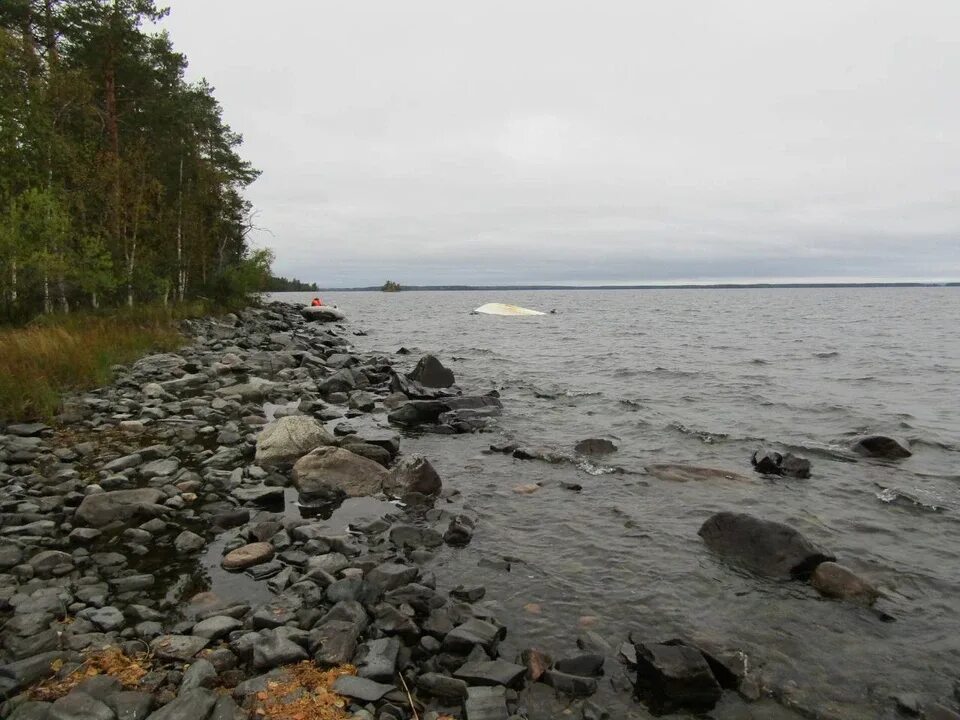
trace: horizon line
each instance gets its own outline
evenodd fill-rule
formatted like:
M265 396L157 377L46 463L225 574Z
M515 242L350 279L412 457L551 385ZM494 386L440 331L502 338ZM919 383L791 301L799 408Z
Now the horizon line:
M765 289L840 288L888 288L935 287L960 287L960 281L897 281L835 282L769 282L747 283L692 283L670 284L617 284L583 285L539 284L496 285L400 285L400 291L406 292L417 291L511 291L524 290L528 291L549 290L653 290L676 289ZM355 286L351 287L318 287L317 292L349 292L382 291L382 286ZM288 292L314 292L311 290Z

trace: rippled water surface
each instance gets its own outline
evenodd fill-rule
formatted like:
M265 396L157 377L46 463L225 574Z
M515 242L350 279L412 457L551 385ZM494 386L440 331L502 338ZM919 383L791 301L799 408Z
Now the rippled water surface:
M632 630L649 639L666 639L680 632L713 638L746 650L779 700L774 709L727 699L716 717L790 717L784 706L818 717L885 717L892 712L891 693L911 691L931 700L949 697L960 668L960 338L960 289L829 289L346 293L324 297L348 313L348 329L368 332L354 341L359 350L392 353L401 346L436 354L455 371L459 385L469 391L497 388L506 407L496 431L523 443L569 451L579 438L603 436L621 448L599 467L545 464L484 452L499 435L407 437L404 450L425 452L481 520L473 543L463 551L446 550L437 575L484 584L511 628L510 649L537 644L560 655L574 650L576 636L589 628L615 646ZM718 560L705 549L696 532L710 513L733 509L792 524L884 589L882 613L822 599L808 586L753 577ZM751 472L749 455L761 445L791 450L812 459L814 476L808 480L766 479ZM644 466L667 461L736 470L750 480L674 484L645 475ZM896 463L858 458L847 452L850 439L862 433L890 433L911 441L914 457ZM558 313L541 317L511 318L469 314L484 302L507 302ZM605 685L600 699L619 717L646 717L627 695ZM511 557L510 573L477 566L480 557ZM514 486L542 481L534 494L517 495ZM580 494L561 487L563 481L582 484ZM309 295L280 294L284 300L309 301ZM623 471L603 474L606 465Z

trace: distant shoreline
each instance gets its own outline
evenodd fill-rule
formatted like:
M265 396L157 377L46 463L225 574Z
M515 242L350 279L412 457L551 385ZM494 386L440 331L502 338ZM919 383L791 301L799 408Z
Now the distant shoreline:
M942 283L926 282L824 283L755 283L747 284L725 283L714 284L640 285L505 285L477 286L468 285L426 286L402 286L402 292L421 291L492 291L589 290L660 290L735 289L764 289L871 288L927 288L960 287L960 281ZM378 285L367 287L328 287L320 288L320 292L349 292L382 291Z

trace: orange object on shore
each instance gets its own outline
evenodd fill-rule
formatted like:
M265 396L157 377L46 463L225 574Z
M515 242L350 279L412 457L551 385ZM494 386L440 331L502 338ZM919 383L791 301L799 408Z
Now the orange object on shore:
M311 306L316 307L322 306L323 304L321 298L317 297L315 297L311 303Z

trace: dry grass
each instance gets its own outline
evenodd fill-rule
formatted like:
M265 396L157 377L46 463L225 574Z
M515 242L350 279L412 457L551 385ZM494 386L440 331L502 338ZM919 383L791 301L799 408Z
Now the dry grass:
M349 716L345 710L347 702L343 697L333 692L331 687L339 676L355 674L355 668L347 664L328 670L322 670L309 661L305 661L286 669L289 680L269 682L268 689L257 694L252 716L260 720L346 720Z
M111 378L111 365L129 363L152 351L169 351L181 346L183 339L177 328L178 319L203 314L206 309L202 304L191 304L175 308L147 307L101 314L60 315L41 318L25 327L0 329L0 420L50 420L58 411L61 395L66 392L87 390L107 383Z
M81 666L63 679L51 678L33 687L29 693L32 699L52 702L66 695L82 682L100 675L107 675L117 679L127 689L135 689L153 666L149 654L142 653L132 657L125 655L119 648L111 647L87 653ZM56 661L51 667L57 673L62 667L62 661Z

